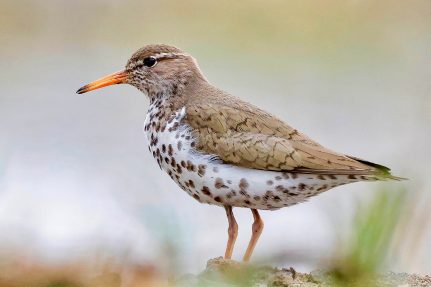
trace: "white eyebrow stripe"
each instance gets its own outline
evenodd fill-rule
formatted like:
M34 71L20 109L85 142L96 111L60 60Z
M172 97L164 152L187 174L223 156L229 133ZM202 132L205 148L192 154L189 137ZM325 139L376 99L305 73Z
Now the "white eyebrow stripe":
M160 54L156 54L152 56L156 58L156 59L163 58L172 58L178 56L187 56L187 54L183 53L158 53Z

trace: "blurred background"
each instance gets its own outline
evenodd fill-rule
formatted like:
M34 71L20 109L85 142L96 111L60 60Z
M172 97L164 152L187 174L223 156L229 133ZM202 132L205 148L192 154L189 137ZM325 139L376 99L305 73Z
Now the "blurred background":
M142 129L148 103L147 97L131 86L115 86L83 95L74 94L79 87L106 74L122 69L133 52L148 43L164 43L177 46L194 55L211 83L271 112L329 148L389 166L396 175L410 178L406 182L360 183L339 187L299 205L273 212L262 212L265 229L254 254L254 260L309 271L318 267L336 252L339 240L350 229L357 205L384 189L404 187L416 198L414 210L430 208L431 138L431 2L427 0L397 1L345 0L299 1L207 1L191 0L133 1L0 0L0 266L46 265L59 266L87 262L91 264L138 267L167 274L196 273L203 269L207 259L223 255L227 237L227 222L223 208L199 204L182 191L160 170L147 149ZM414 214L407 214L409 230L405 236L413 235L403 253L410 259L395 260L389 269L431 274L431 236L427 215L416 221ZM251 232L252 217L250 211L237 208L235 212L240 228L234 258L241 259Z

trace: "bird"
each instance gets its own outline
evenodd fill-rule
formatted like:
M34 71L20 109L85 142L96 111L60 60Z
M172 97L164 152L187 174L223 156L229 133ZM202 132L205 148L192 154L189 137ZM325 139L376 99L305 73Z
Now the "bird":
M125 69L107 76L81 87L76 93L80 94L115 84L130 84L148 96L149 105L144 124L144 132L148 141L148 148L161 170L165 171L182 190L199 202L219 206L225 209L228 222L228 238L224 258L231 259L238 232L238 225L234 217L233 208L237 207L250 209L253 216L252 234L243 258L244 263L249 261L265 225L258 210L275 210L306 201L310 198L337 186L362 181L399 180L403 179L392 175L388 167L328 149L273 115L212 85L204 75L193 56L174 46L162 44L147 45L135 52L127 62Z

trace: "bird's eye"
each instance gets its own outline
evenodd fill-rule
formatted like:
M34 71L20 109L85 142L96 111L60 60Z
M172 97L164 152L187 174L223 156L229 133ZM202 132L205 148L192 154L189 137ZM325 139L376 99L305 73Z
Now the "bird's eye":
M143 62L145 66L149 67L153 67L157 62L156 58L152 57L148 57L144 59Z

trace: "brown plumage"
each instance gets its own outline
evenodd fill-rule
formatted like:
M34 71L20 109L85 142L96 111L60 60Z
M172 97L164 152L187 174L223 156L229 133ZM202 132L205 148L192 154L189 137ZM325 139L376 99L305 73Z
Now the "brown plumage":
M202 87L203 91L194 94L186 103L187 116L186 121L194 129L194 133L198 139L198 148L204 152L217 155L224 162L248 168L279 171L288 171L309 169L314 170L318 173L349 174L353 173L367 175L376 173L380 174L387 169L380 166L362 161L330 150L317 143L272 115L250 104L208 85Z
M79 89L77 93L82 93L112 84L129 83L148 95L150 102L144 129L149 142L149 149L159 165L180 187L199 202L213 204L225 207L229 223L229 237L225 257L230 259L237 233L237 226L231 207L244 207L251 208L254 217L253 232L244 260L249 260L263 227L263 222L257 210L262 209L272 210L306 201L310 197L337 186L363 180L401 179L391 175L387 167L336 152L324 147L276 117L213 86L207 81L193 57L177 48L165 45L148 45L136 52L129 60L124 71L118 72L96 81Z

